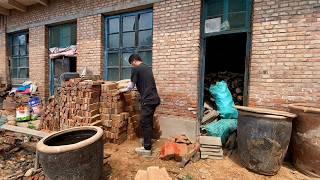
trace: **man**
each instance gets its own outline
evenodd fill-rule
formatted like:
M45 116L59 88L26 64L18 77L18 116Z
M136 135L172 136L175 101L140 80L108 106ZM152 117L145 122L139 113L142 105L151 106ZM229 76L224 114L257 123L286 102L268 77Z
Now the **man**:
M122 92L130 91L136 86L140 94L141 98L141 114L140 125L143 131L143 141L144 139L143 147L136 148L135 150L138 154L143 155L151 155L152 142L153 126L153 118L156 108L160 103L160 99L158 95L156 86L153 74L151 68L144 64L140 56L136 54L132 54L128 60L132 66L131 81L128 86L129 87L119 90Z

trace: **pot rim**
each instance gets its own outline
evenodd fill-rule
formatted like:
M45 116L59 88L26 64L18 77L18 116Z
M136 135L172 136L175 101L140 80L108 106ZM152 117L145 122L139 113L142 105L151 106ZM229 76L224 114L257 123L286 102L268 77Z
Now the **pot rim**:
M268 115L280 116L290 118L294 118L298 115L284 111L273 110L264 108L249 107L245 106L236 106L238 105L234 106L240 111L242 111L254 113Z
M295 104L290 104L289 107L289 109L296 110L298 110L309 113L320 113L320 106L312 103L293 103Z
M51 134L43 138L38 142L36 147L37 151L50 154L56 154L71 151L82 148L91 144L99 140L103 135L103 131L100 127L92 126L83 126L81 127L76 127L64 130L59 131ZM47 140L66 133L77 131L81 131L82 130L93 130L97 132L91 137L82 141L72 144L67 145L55 146L49 146L43 143Z

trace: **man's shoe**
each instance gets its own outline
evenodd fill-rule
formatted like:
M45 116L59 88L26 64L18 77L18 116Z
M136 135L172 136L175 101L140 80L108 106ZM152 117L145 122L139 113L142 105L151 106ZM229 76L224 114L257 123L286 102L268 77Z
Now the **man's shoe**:
M138 155L147 156L151 156L152 152L151 154L151 150L147 150L143 147L139 147L135 149L135 151Z

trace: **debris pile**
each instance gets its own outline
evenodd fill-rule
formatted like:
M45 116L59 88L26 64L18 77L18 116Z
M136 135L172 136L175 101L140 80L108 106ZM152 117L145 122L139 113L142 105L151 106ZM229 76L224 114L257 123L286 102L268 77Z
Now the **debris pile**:
M244 83L244 76L243 74L230 72L224 71L226 72L211 73L206 75L205 80L205 88L208 89L211 85L221 81L226 81L227 84L229 89L230 90L235 104L238 105L243 105L243 101ZM205 99L209 100L210 98L210 93L206 91L205 94Z
M40 124L37 122L39 121L33 122L39 118L41 114L42 103L41 105L41 99L37 90L37 86L32 82L30 81L26 81L20 87L16 88L12 88L11 90L6 97L3 102L3 108L5 111L5 115L8 116L15 116L14 121L9 122L12 125L25 126L30 128L37 129L38 127L33 126L36 124Z
M101 91L101 87L102 81L83 80L80 78L71 79L63 83L61 89L56 95L54 100L49 101L49 103L45 109L44 114L42 118L42 128L48 130L61 130L66 129L72 127L80 126L89 125L94 122L100 120L100 110L99 112L100 105L99 100Z
M18 179L23 177L28 170L34 166L35 152L36 151L35 146L36 143L39 139L32 137L32 138L16 133L6 131L2 131L0 134L0 176L4 179Z

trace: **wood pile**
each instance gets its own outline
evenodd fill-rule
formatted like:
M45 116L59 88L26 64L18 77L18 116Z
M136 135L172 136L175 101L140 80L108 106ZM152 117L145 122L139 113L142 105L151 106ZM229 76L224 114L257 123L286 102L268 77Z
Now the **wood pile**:
M42 118L42 128L48 130L61 130L66 129L71 127L82 126L88 125L96 121L100 120L100 105L99 100L101 92L101 87L102 81L82 80L81 78L77 78L64 82L60 90L56 95L53 100L49 101L49 103L45 109L44 114Z
M217 137L207 136L200 136L199 141L200 145L200 149L201 159L215 159L215 160L219 159L223 159L223 152L222 147L221 138Z
M244 83L244 74L229 72L225 72L211 73L206 75L205 80L205 88L208 89L209 89L212 84L217 84L215 83L223 80L226 81L226 82L231 93L232 94L235 105L243 105L243 101ZM205 99L210 99L210 94L207 90L205 93Z

